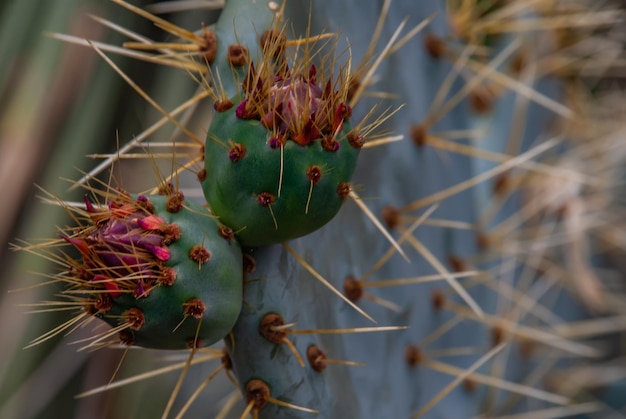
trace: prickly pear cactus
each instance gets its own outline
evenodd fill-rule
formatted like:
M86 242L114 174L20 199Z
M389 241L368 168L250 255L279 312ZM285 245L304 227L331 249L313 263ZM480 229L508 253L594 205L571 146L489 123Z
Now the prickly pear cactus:
M355 135L341 117L337 127L328 126L329 130L311 133L313 126L300 128L309 132L307 140L301 143L294 139L291 129L277 127L274 131L267 129L264 123L255 120L247 121L237 115L237 107L215 115L208 136L205 161L207 177L202 185L213 212L220 217L221 221L238 232L237 236L243 245L253 247L278 243L308 234L324 225L335 215L350 192L349 182L356 163L359 146L349 139ZM279 92L296 97L294 107L305 108L304 104L298 104L298 96L309 101L307 92ZM329 105L321 103L315 105L317 112ZM269 89L281 90L281 81ZM293 105L285 99L283 108L289 108ZM298 89L305 86L288 86L283 89ZM303 80L292 84L309 84ZM229 139L227 143L217 139ZM277 120L281 120L283 116L277 115ZM311 100L317 103L319 97Z
M141 195L134 198L122 192L116 192L109 197L107 208L97 208L85 197L88 224L63 235L64 240L80 251L82 261L67 261L68 270L58 277L68 284L67 291L72 298L84 298L84 313L102 319L112 326L112 331L96 337L92 345L117 332L122 344L161 349L179 349L211 345L228 334L238 316L241 306L243 266L241 252L231 230L220 225L199 205L185 200L181 192L172 192L169 196Z
M232 228L243 245L253 247L275 244L306 235L320 228L335 216L350 191L350 182L359 152L365 140L357 127L353 128L348 121L352 113L349 101L350 79L344 68L333 78L334 56L325 57L325 64L318 71L308 48L288 56L285 30L275 22L272 28L265 30L255 42L261 45L241 46L246 56L239 62L228 56L234 71L238 67L247 66L246 78L236 84L237 92L231 99L220 99L215 104L216 113L210 125L205 148L205 179L202 183L204 192L214 214L218 215L221 221ZM258 61L244 58L260 48ZM244 10L235 17L242 20L248 16ZM231 90L218 86L218 90Z
M78 236L67 234L64 239L83 253L82 268L108 252L84 248L95 235L122 248L122 255L140 263L119 262L118 252L105 266L109 277L121 267L124 276L112 282L92 274L87 280L91 300L113 300L110 317L91 304L89 312L135 335L123 343L156 348L192 347L163 415L178 414L261 418L426 417L565 417L611 410L594 399L593 386L612 386L614 379L590 383L582 368L599 369L599 359L622 356L624 348L615 344L626 328L620 298L624 290L609 256L623 256L623 204L619 203L625 155L620 121L596 89L598 62L585 39L601 39L622 14L610 8L596 11L590 2L423 1L365 2L288 0L284 3L245 0L228 0L217 24L194 35L116 0L184 39L178 45L154 43L135 35L126 47L157 52L140 58L196 72L214 113L195 136L168 114L191 141L173 142L172 163L187 149L201 150L176 168L171 177L184 178L183 169L195 171L207 204L219 223L203 215L205 208L183 209L180 216L164 211L164 198L150 198L163 225L136 199L114 224L111 207L102 221ZM223 336L226 349L211 359L221 359L217 369L193 369L205 377L201 385L184 384L200 346L191 336L208 345ZM223 386L207 397L212 403L192 403L221 370L235 384L232 395L222 408ZM198 274L230 256L233 263L215 266L226 283L212 290ZM184 226L194 240L168 243L168 224ZM208 264L189 257L189 249L200 243L212 252ZM135 307L159 321L136 330ZM178 269L173 286L162 283L168 268ZM148 284L135 278L145 263L149 264ZM194 292L176 288L184 275ZM121 237L111 238L119 223L125 230ZM223 258L206 243L219 244ZM196 179L186 187L199 193Z

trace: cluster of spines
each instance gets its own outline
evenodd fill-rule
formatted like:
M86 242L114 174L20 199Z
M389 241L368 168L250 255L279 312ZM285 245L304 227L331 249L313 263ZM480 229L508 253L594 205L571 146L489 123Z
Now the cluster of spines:
M141 195L135 200L121 190L118 199L108 201L106 209L97 209L86 194L84 201L86 210L92 225L86 228L77 229L74 235L62 235L63 239L81 252L82 262L73 268L71 273L88 289L88 284L96 291L108 291L101 294L101 298L119 297L121 293L131 293L137 298L145 298L155 285L172 285L175 279L174 272L163 264L171 257L168 246L180 238L180 231L176 223L168 224L154 214L154 208L148 197ZM122 279L127 277L134 278L128 282ZM173 208L169 203L167 208Z
M121 342L128 346L135 345L169 349L209 345L222 338L235 321L241 307L242 271L241 252L229 229L219 225L200 205L185 201L183 193L170 186L162 189L163 195L141 195L134 197L120 189L100 192L107 202L104 206L93 204L86 194L83 209L71 208L81 221L79 226L68 229L61 234L61 240L78 250L80 257L75 259L70 256L59 258L59 263L66 269L56 277L67 285L62 293L69 299L68 306L82 301L83 314L53 332L58 333L69 328L79 321L84 322L94 317L101 318L112 326L111 330L95 335L88 346L97 347L111 344L110 337L117 333ZM53 334L46 334L33 343L48 339ZM188 318L197 320L198 324L186 322ZM41 249L41 245L29 248Z
M263 33L260 40L263 59L255 66L254 61L250 62L247 74L242 83L243 98L236 109L237 119L258 119L272 134L268 142L272 148L277 148L290 139L303 147L319 139L325 151L337 151L339 145L336 138L343 130L343 124L353 115L348 100L348 79L340 73L333 82L326 67L320 74L329 79L317 81L318 73L315 64L310 63L308 69L299 68L307 64L308 58L301 59L294 68L290 68L286 54L287 39L284 33L274 29L269 29ZM358 135L351 132L349 143L353 144Z

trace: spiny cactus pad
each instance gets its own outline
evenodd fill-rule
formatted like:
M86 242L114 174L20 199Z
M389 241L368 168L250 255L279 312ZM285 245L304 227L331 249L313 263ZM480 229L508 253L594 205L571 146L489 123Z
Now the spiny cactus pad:
M159 349L181 349L186 347L210 345L227 335L239 315L242 299L242 258L240 249L230 230L221 226L199 205L185 200L181 193L176 192L166 196L139 196L134 199L121 192L104 209L96 208L86 198L86 206L91 225L63 238L82 253L82 261L75 261L69 274L75 287L89 296L85 305L85 311L104 320L117 330L123 343Z
M220 217L220 221L233 229L242 245L254 247L278 243L305 235L320 228L335 216L350 191L350 182L364 138L348 121L352 112L348 102L349 79L341 73L334 81L324 70L318 76L316 67L306 58L291 70L284 58L285 39L278 33L269 30L262 38L264 57L257 67L251 62L240 93L225 106L220 102L208 132L205 150L206 177L203 182L204 192L214 214ZM308 71L301 70L306 64Z

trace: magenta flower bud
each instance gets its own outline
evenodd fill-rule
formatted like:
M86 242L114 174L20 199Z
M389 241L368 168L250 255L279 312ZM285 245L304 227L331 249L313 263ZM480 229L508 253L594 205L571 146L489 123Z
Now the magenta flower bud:
M163 219L157 216L152 215L147 217L137 219L137 223L143 228L147 230L160 230L164 223Z
M336 108L333 122L333 132L337 132L343 129L343 122L348 119L349 119L352 114L352 110L350 106L344 103L340 103Z
M235 112L236 117L240 119L244 119L245 109L247 101L247 99L245 99L236 107Z
M87 212L91 213L95 213L98 212L93 205L90 200L88 195L86 193L84 196L84 201Z
M119 297L121 294L119 286L115 283L113 279L108 277L104 275L94 275L93 280L95 282L101 282L108 291L110 291L110 296L114 298Z
M61 236L64 240L79 250L82 256L82 265L76 265L76 276L85 281L100 284L110 297L116 298L125 292L145 297L156 284L161 275L163 264L171 258L171 252L167 246L173 239L171 230L161 217L152 214L153 206L148 198L139 196L135 202L127 195L120 193L117 201L110 201L105 209L98 209L85 197L85 208L91 215L93 225L86 227L74 236Z
M162 261L166 261L169 260L170 256L170 252L168 248L164 247L160 247L149 244L147 244L146 247L156 258Z
M84 255L88 255L89 253L89 248L87 244L84 240L80 239L78 239L66 236L61 236L62 239L71 244L77 249Z

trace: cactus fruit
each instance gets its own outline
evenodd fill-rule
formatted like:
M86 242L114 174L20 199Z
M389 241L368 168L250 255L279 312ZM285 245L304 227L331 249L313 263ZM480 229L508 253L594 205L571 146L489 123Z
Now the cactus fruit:
M281 129L268 130L262 122L254 120L242 121L236 115L236 110L232 109L215 115L207 142L205 159L207 174L203 187L212 212L220 217L220 221L232 228L243 245L254 247L282 242L308 234L324 225L335 216L350 191L349 184L359 151L348 138L354 137L348 123L344 124L342 118L336 131L309 135L305 143L298 143L289 131L283 133ZM222 143L216 143L214 138L228 138L228 146L225 150ZM304 139L305 135L296 134Z
M249 61L247 74L237 94L230 100L215 103L216 112L210 125L205 148L205 162L206 176L202 183L203 190L213 213L234 230L242 245L252 247L274 244L306 235L320 228L333 218L350 192L350 182L359 152L365 140L358 127L354 127L348 122L352 112L349 103L349 76L343 69L335 78L327 63L318 72L309 55L314 55L308 50L291 63L287 57L285 33L269 28L261 37L262 57L259 62ZM324 61L334 63L334 59L325 57Z
M174 192L168 195L140 195L135 198L119 190L110 198L106 208L97 208L85 197L87 224L61 237L81 252L82 260L69 262L70 269L60 277L68 284L68 293L87 296L83 308L86 313L98 317L111 325L123 344L160 349L178 349L211 345L228 334L239 314L242 298L242 258L240 249L230 229L220 226L200 205L185 200L181 192Z

